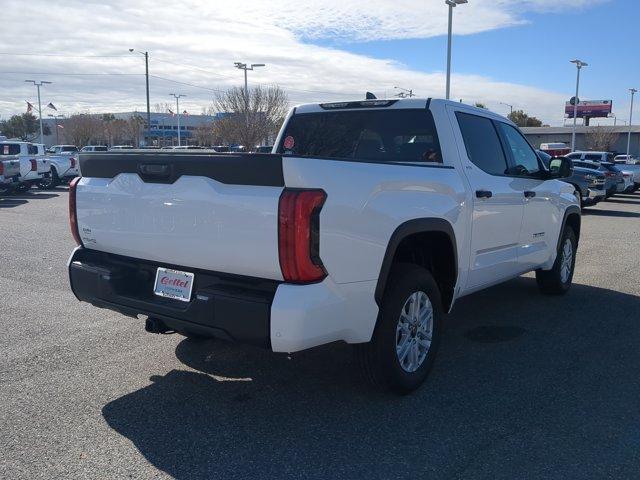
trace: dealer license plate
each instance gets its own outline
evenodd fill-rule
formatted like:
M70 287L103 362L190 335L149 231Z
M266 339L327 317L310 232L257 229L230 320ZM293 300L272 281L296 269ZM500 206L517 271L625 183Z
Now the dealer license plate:
M190 301L194 279L194 274L192 273L175 270L161 267L158 267L154 287L154 294L159 296L166 297L186 302Z

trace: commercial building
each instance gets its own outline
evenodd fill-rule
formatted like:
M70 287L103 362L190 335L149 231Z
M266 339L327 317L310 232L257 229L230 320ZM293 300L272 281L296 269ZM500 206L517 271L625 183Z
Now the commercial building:
M628 133L631 128L630 154L640 155L640 125L622 126L576 126L576 150L604 150L616 153L626 153ZM547 143L562 142L571 147L573 126L565 127L525 127L521 128L526 137L534 147L539 148L541 143Z
M125 112L101 114L92 114L91 116L101 119L108 117L112 119L129 122L136 118L141 118L140 128L128 130L119 134L115 137L111 136L110 143L108 132L96 132L94 143L115 144L119 143L134 144L134 146L147 144L161 146L178 145L178 116L170 113L151 113L151 126L147 129L147 112L132 112ZM197 143L196 134L198 128L211 126L219 115L204 115L180 114L180 137L182 145ZM42 121L49 126L50 134L44 136L44 143L48 146L58 143L67 143L71 141L65 127L66 120L63 116L55 118L47 118Z

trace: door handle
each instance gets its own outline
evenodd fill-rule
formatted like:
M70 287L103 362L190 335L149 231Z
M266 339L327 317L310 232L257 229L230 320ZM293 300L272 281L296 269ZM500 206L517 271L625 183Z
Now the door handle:
M534 191L524 191L524 194L525 198L532 198L536 196L536 192Z
M485 190L476 190L475 194L477 198L491 198L493 194L492 193L491 191Z

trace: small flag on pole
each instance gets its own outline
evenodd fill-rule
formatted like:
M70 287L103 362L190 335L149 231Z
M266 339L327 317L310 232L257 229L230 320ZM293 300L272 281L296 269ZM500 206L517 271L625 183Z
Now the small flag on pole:
M189 115L188 111L184 110L183 113L183 115L189 116Z
M173 116L175 115L173 111L170 109L168 109L168 113Z
M57 111L57 108L50 102L47 106L47 107L52 109L56 111Z
M31 113L34 107L33 106L30 102L26 101L27 105L27 113Z
M64 126L61 124L57 124L57 127L63 129L64 129Z

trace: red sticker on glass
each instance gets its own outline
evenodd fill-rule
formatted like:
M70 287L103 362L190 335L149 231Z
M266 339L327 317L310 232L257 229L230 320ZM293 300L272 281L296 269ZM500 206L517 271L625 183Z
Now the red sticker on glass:
M293 137L291 136L286 136L283 143L284 148L289 150L293 148L295 144L295 141Z

